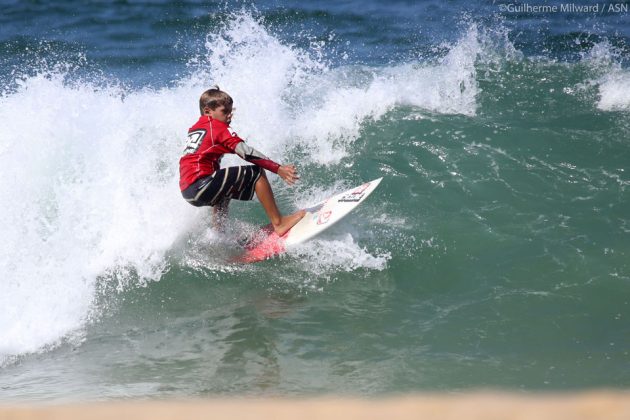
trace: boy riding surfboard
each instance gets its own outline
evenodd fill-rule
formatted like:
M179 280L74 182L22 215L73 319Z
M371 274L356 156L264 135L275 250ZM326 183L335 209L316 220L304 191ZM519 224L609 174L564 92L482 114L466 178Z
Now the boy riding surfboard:
M192 205L199 207L204 206L213 206L213 227L220 229L227 216L229 201L233 199L248 201L252 199L255 192L264 209L276 234L282 236L304 217L305 211L301 210L287 216L282 215L278 208L265 170L278 174L289 186L300 180L294 164L280 165L244 142L230 127L234 110L232 97L215 86L203 92L199 100L200 118L188 131L187 143L179 162L180 172L180 188L182 196ZM234 153L254 165L237 166L220 168L221 157L227 153Z

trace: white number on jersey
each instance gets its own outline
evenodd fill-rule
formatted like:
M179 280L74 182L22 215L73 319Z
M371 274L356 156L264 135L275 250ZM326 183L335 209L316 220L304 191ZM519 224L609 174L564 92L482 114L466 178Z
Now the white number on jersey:
M183 153L184 155L196 152L203 140L207 131L201 128L200 130L196 130L189 133L187 141L186 146Z

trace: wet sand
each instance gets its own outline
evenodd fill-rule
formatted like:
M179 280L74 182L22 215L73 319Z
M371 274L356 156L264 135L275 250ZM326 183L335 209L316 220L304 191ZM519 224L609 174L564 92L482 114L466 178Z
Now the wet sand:
M568 419L585 420L595 419L630 420L630 392L612 391L598 391L596 392L556 394L515 394L482 392L462 394L427 394L380 399L341 399L331 397L318 399L282 399L278 398L258 399L241 398L165 401L119 401L99 403L82 403L66 405L44 405L28 406L3 404L0 408L0 419L76 420L133 419L172 420L176 419L301 420L328 419L360 420L385 419L460 420L464 419L503 420L511 419L526 420L564 420Z

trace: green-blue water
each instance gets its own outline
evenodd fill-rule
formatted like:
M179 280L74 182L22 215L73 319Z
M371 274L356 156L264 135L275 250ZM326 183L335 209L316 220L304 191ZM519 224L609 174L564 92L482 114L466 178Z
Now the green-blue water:
M91 4L87 7L45 2L10 3L0 21L0 43L3 89L0 98L0 199L2 203L0 257L0 401L22 401L235 395L383 395L421 391L477 389L556 390L629 387L630 383L630 172L630 90L628 13L520 13L500 10L498 3L327 2L310 6L291 3L213 4L207 2ZM178 163L188 127L196 121L198 95L215 82L233 95L237 110L232 125L239 134L276 161L297 163L303 179L294 189L271 177L280 207L287 212L381 175L384 182L354 214L318 238L276 259L253 265L237 265L227 262L239 250L234 238L243 230L266 222L259 203L232 203L227 235L211 231L210 210L191 207L178 195ZM223 165L238 164L232 156Z

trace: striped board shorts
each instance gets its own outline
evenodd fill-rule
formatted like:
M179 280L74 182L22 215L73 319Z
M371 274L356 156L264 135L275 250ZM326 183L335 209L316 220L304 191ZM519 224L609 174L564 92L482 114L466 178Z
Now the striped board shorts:
M247 201L252 199L255 189L255 185L261 174L261 168L254 165L247 165L243 166L236 166L221 169L209 176L200 178L182 192L182 196L191 204L198 207L203 206L214 206L230 199L234 199Z

